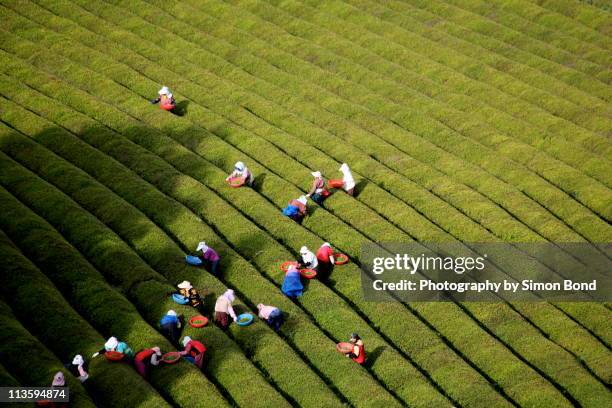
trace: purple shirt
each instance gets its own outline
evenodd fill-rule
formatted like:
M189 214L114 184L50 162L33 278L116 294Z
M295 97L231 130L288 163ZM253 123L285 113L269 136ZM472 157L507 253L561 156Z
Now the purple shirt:
M209 247L205 252L203 252L202 258L203 260L207 260L213 262L219 260L220 258L216 251Z

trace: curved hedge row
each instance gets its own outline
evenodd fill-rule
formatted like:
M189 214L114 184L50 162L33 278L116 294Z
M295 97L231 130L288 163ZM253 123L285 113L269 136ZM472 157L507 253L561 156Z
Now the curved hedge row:
M13 217L9 220L3 220L5 228L12 228L11 237L20 243L23 239L27 244L19 245L31 258L36 259L44 271L65 294L70 294L72 305L77 305L81 314L86 315L90 323L103 330L106 338L113 334L127 342L135 351L153 345L158 345L165 350L173 350L172 345L144 321L136 309L121 295L110 287L98 272L54 231L31 213L27 214L11 199ZM163 374L159 373L150 377L150 382L167 398L175 402L188 404L197 401L211 401L216 404L225 405L224 399L196 368L187 362L182 363L166 368ZM55 198L53 189L13 162L3 154L2 167L11 171L3 171L1 183L6 187L10 185L11 191L34 207L41 206L37 211L46 211L46 216L53 214L71 219L71 215L78 219L78 212L68 213L68 207L57 206L53 208L49 204ZM28 231L20 230L20 224L12 224L20 215L31 224L38 222L37 228L41 230L46 226L48 234L45 241ZM98 257L103 257L106 251L111 253L106 256L113 257L113 249L105 246L105 241L93 241L92 236L87 234L90 244L94 246ZM44 249L48 241L59 242L55 251L51 252ZM80 225L81 234L86 234L87 230ZM100 348L101 342L93 345ZM69 228L68 223L62 227Z
M123 149L120 150L123 152L124 155L126 150L124 147Z
M19 379L24 386L30 386L49 387L56 372L63 371L67 384L70 388L70 395L71 405L77 408L91 408L95 406L78 380L65 370L62 363L37 339L20 324L10 308L4 301L0 300L0 351L0 361L2 365L11 367L12 374ZM158 406L164 406L164 402L160 398ZM1 386L17 385L3 382ZM151 398L154 399L155 392L151 390ZM16 406L28 406L19 402ZM30 353L23 352L29 349ZM142 405L152 407L153 405Z
M26 322L29 329L48 347L65 362L69 362L75 354L82 354L88 361L90 377L84 385L89 389L95 400L113 406L131 407L136 406L170 406L165 400L130 367L124 364L113 364L102 358L90 360L90 355L99 350L105 339L78 314L55 287L51 281L16 248L12 244L4 234L0 234L0 251L6 272L0 278L2 292L10 303L20 321ZM49 248L59 249L63 244L55 245L52 234L45 231L44 224L38 220L36 216L24 208L14 211L20 204L3 189L3 211L16 217L10 224L4 222L2 227L11 232L26 225L34 229L38 226L42 227L32 234L35 239L45 242ZM71 393L71 402L78 404L85 392L76 378L65 370ZM46 378L45 387L52 381L53 373ZM28 243L28 237L19 237L20 243ZM29 380L29 386L42 385ZM61 362L54 370L64 369ZM32 357L37 358L39 354L32 351ZM22 364L18 364L11 367L24 368ZM92 402L86 397L86 402L93 406ZM37 371L34 366L28 368L33 371ZM22 351L18 355L27 354Z

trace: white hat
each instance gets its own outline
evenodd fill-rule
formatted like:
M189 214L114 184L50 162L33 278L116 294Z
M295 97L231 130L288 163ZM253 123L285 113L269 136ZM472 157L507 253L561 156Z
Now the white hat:
M60 371L55 374L53 379L52 386L63 387L65 384L65 379L64 374Z
M163 86L158 92L159 95L166 95L170 93L169 88L167 86Z
M306 246L302 246L300 250L300 254L306 254L310 251L309 250Z
M322 176L321 172L319 171L314 171L316 172L311 172L311 175L316 178L321 178Z
M299 202L305 205L307 204L307 197L304 195L300 196L297 200Z
M182 343L184 347L186 347L188 343L192 340L189 336L185 336L183 339Z
M205 242L201 241L203 242L199 242L198 246L196 250L196 251L200 251L200 250L204 251L204 252L208 250L209 247L207 246Z
M79 366L84 364L84 360L82 356L83 355L78 354L73 358L72 363L74 365L75 365Z
M177 316L177 315L176 311L172 310L169 310L167 313L168 316Z
M235 290L229 289L222 295L230 302L232 302L235 300L234 291Z
M152 347L151 350L153 350L158 356L161 355L161 349L159 347L155 346L156 347Z
M245 166L243 162L239 161L237 163L236 161L235 167L237 170L242 171L243 171Z
M178 288L183 289L191 289L192 287L191 283L188 281L183 281L177 285Z
M326 242L322 244L321 247L331 247L330 243L328 242Z
M118 345L118 341L116 337L110 337L105 344L105 348L108 349L112 350L116 348Z

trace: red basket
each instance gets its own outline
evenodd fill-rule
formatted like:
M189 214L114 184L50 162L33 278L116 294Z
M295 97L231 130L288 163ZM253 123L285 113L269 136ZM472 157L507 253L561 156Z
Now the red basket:
M289 270L289 266L293 264L293 265L297 265L298 263L295 261L287 261L282 264L281 264L280 268L285 272L286 272Z
M331 179L327 181L328 188L334 188L336 189L343 188L344 183L343 180L339 179Z
M175 107L175 105L173 104L164 104L160 105L160 108L167 111L172 111Z
M174 364L181 360L181 355L179 352L173 351L174 352L169 352L162 355L161 359L164 363L169 364Z
M303 278L310 279L316 277L317 273L315 270L311 269L300 269L299 272Z
M233 177L226 181L232 187L237 188L243 186L245 183L245 179L240 177Z
M354 350L354 346L352 343L346 342L339 342L336 347L337 351L343 354L347 354L353 351Z
M338 253L334 253L335 264L337 265L341 265L345 264L349 262L349 258L346 254Z
M204 316L200 315L199 315L192 317L189 321L190 326L196 328L200 328L205 326L208 322L208 318Z
M124 353L119 352L115 351L106 351L105 354L106 359L110 361L121 361L124 357L125 356Z

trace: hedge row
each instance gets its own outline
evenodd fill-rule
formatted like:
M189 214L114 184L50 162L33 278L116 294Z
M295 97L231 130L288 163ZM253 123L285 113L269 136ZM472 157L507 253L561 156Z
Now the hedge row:
M472 105L476 103L507 113L545 134L537 134L530 128L525 135L518 134L517 130L508 127L508 116L496 115L496 120L492 120L483 112L471 110L467 102L456 104L459 109L482 118L502 130L538 148L536 140L542 140L547 133L584 145L592 153L602 153L593 148L594 143L601 143L610 121L605 115L598 115L557 96L555 102L556 110L547 111L537 103L510 95L489 84L486 77L466 76L464 67L477 61L504 78L508 75L526 70L532 76L541 75L547 80L549 76L523 66L544 66L549 71L564 71L566 76L577 76L575 71L541 58L522 52L516 48L506 46L501 48L513 55L501 56L486 49L449 35L445 31L428 27L412 17L409 7L405 13L396 13L380 4L367 0L347 0L350 4L335 7L326 13L343 19L350 27L357 26L366 31L371 42L363 38L359 41L365 49L369 49L389 61L399 64L392 69L383 70L378 64L374 65L376 71L393 78L398 82L430 94L443 101L453 102L452 91L472 97ZM418 83L409 82L402 76L405 69L397 69L416 65L416 71L428 76L435 84L430 84L421 77ZM567 106L573 113L569 119L556 116L552 113L559 109L559 105ZM419 61L424 60L420 65L431 66L431 70L425 70L414 63L415 56ZM604 71L601 66L591 64L593 73ZM391 45L372 46L382 38ZM329 29L341 35L345 31L329 25ZM587 77L586 82L596 83L600 88L602 83ZM542 96L552 100L550 92L541 92ZM430 57L440 63L443 69L429 61ZM314 0L308 3L324 12ZM547 149L554 155L564 158L552 149ZM572 61L565 64L577 66L579 62ZM435 74L429 72L436 68L439 72ZM432 41L427 36L435 36ZM512 77L512 83L518 82ZM484 37L485 46L488 39ZM438 41L441 36L444 42Z
M0 340L0 360L4 366L11 367L12 375L18 378L23 386L37 387L49 387L55 374L59 371L63 371L70 390L71 406L79 408L91 408L96 406L91 400L78 380L65 370L61 361L25 328L19 322L13 312L4 300L0 300ZM19 402L14 404L3 403L3 406L33 407L35 404ZM19 385L8 381L17 381L12 377L3 379L2 386ZM24 349L31 352L24 354ZM164 406L162 401L158 406Z
M473 31L498 39L514 46L523 47L530 43L545 43L550 47L554 47L580 56L585 59L607 66L606 61L606 51L609 47L609 40L603 36L592 33L588 34L588 38L581 38L577 31L568 27L560 30L556 27L546 27L517 15L516 11L523 9L523 5L517 6L508 2L504 5L468 0L455 0L444 3L437 1L428 3L421 1L411 3L418 3L418 7L439 15L446 19L454 21ZM599 78L605 82L610 78L606 75ZM550 54L539 53L544 57Z
M564 72L569 73L576 70L595 78L605 79L600 75L606 71L606 66L601 59L590 60L588 54L584 55L585 51L598 52L601 56L601 51L589 44L585 44L584 50L576 46L576 42L572 39L572 45L580 50L570 52L546 42L531 38L525 33L497 25L497 30L505 34L503 40L495 36L485 35L468 29L447 19L442 19L434 14L401 1L389 0L378 3L381 7L377 7L369 0L345 0L348 2L388 21L394 22L408 30L413 30L422 36L449 46L453 44L460 45L459 50L466 55L477 56L481 54L485 54L485 62L493 68L509 74L520 73L513 69L508 69L518 63L526 65L547 75L556 76L561 80ZM483 50L490 51L507 59L510 65L498 64L493 64L492 56ZM490 26L494 24L492 20L488 22L478 15L472 15L468 22L483 21ZM409 20L418 27L407 26ZM469 49L480 53L471 55Z
M102 358L90 360L90 355L99 350L105 339L75 311L49 279L39 270L17 249L13 247L7 236L0 233L0 250L5 263L5 272L0 279L2 290L6 300L10 303L18 319L26 324L29 330L46 346L22 348L15 356L19 358L26 356L45 361L44 347L50 348L64 362L70 362L74 354L82 354L88 362L90 376L85 385L96 401L113 406L131 407L136 406L170 406L165 400L130 367L124 364L113 364ZM49 248L56 250L67 244L55 243L53 234L49 233L49 227L2 188L1 193L3 201L3 217L14 216L15 218L3 220L2 228L11 233L27 225L33 230L28 237L21 231L17 244L29 244L34 240L41 240ZM28 363L12 361L11 366L16 370L34 371L26 381L29 386L41 385L49 386L55 372L65 367L58 361L54 368L47 369ZM70 391L71 403L94 406L84 389L73 375L64 370ZM95 290L88 281L83 281L81 286L90 286L90 290ZM46 376L36 380L37 375ZM3 354L12 354L3 349ZM25 354L23 350L31 350Z
M36 236L27 236L22 239L29 240L30 248L36 248L37 253L28 253L28 255L40 261L45 272L52 276L55 282L63 292L71 295L72 304L79 308L80 313L87 316L89 322L104 330L105 338L113 334L127 342L135 350L157 345L166 350L173 350L172 345L143 321L134 307L123 297L109 286L87 262L71 247L64 243L64 252L58 249L57 253L45 254L46 241L36 241ZM213 401L218 404L225 405L224 399L194 366L186 362L181 362L162 371L157 371L150 379L151 383L169 400L177 404L186 404L205 401ZM25 197L34 200L44 193L49 193L44 184L30 176L20 187L27 190L31 183L45 191L35 193L38 197ZM147 389L135 387L137 394L148 393ZM18 225L13 225L14 234L19 234ZM10 170L20 171L15 164ZM40 205L39 201L32 201L31 205ZM98 343L91 346L100 347L102 343ZM63 209L59 207L54 210L59 212ZM85 278L85 274L92 275ZM47 196L47 201L52 200Z
M248 361L243 354L220 330L213 327L208 332L205 341L212 349L210 362L207 367L207 371L233 399L236 403L244 404L248 401L251 406L268 404L271 400L275 405L282 406L284 401L265 381L265 380ZM112 256L99 255L94 257L94 248L88 249L88 253L92 258L92 262L109 277L111 281L118 283L126 290L136 288L139 282L148 282L163 279L145 266L139 258L130 253L130 249L111 234L102 230L95 232L98 237L106 236L105 245L109 247L108 252L112 252ZM109 192L103 189L103 193L96 194L96 187L87 185L87 180L69 168L63 168L60 163L53 163L57 167L62 167L61 178L53 181L61 183L64 189L74 189L69 192L77 197L85 191L90 202L88 204L96 203L101 206L96 210L103 216L109 217L113 224L120 225L132 234L131 238L142 241L142 221L122 209L120 204L104 199ZM169 298L164 300L164 294L173 288L167 283L163 285L155 285L156 292L132 298L139 306L142 298L145 306L158 305L153 311L147 312L147 319L155 326L163 313L174 306ZM45 155L32 143L28 151L33 161L29 164L55 162L53 156ZM86 237L73 236L72 240L78 240L81 247L87 249L87 245L95 245L85 241ZM95 223L87 222L87 217L83 217L78 220L93 233ZM252 395L258 392L264 393L265 399L253 399ZM217 294L225 289L217 285ZM183 384L186 389L196 385L192 384ZM113 208L114 212L110 215L107 208ZM178 381L170 375L167 380ZM26 140L16 147L27 144ZM175 275L175 280L184 279ZM126 219L135 221L126 223ZM68 230L65 222L62 226ZM19 154L14 149L13 154ZM308 367L298 367L304 370ZM19 156L22 161L24 156ZM111 241L115 241L112 247Z
M406 88L402 88L403 94L397 86L367 70L359 70L354 63L350 62L327 50L314 47L308 41L298 40L299 46L290 45L296 38L256 17L238 8L217 10L221 16L239 26L250 20L254 21L248 26L251 32L275 46L286 49L307 63L294 65L295 72L307 70L308 61L324 69L320 73L313 75L312 81L325 85L330 89L389 118L394 119L409 130L411 123L404 123L401 117L415 114L433 118L432 122L437 126L448 127L469 137L471 142L481 144L525 166L568 191L579 190L588 185L598 190L604 187L572 168L541 154L535 164L525 160L525 156L532 156L536 150L510 139L501 144L498 132L492 127L475 118L472 114L467 116L447 105L410 92ZM299 31L302 36L309 36L315 30L310 26ZM553 164L564 171L549 171L544 163ZM596 203L587 199L586 203L601 212ZM355 27L346 30L346 36L359 31ZM335 43L328 39L327 48L332 47ZM399 93L391 102L387 96ZM411 110L404 108L409 103ZM338 78L330 73L343 76ZM355 53L354 47L348 50ZM206 10L215 10L215 6ZM346 51L347 47L338 47Z
M558 200L548 200L552 203L558 203L560 201ZM520 210L521 206L517 206L514 208L519 208ZM474 180L474 177L472 177L471 180ZM494 189L489 189L495 191L497 190ZM201 91L200 94L202 94ZM503 196L503 195L504 194L500 195ZM527 213L527 211L524 212ZM583 220L585 219L583 218L582 218ZM408 168L410 168L409 166ZM545 197L544 195L543 197ZM552 204L554 205L556 204Z
M184 252L140 213L66 164L62 172L53 179L54 183L79 200L81 204L97 212L100 219L117 230L130 245L139 251L139 255L174 283L189 277L192 282L220 294L226 289L208 274L194 273L193 268L186 267L183 261ZM298 356L269 330L265 324L261 323L250 326L248 334L241 336L235 333L241 343L247 347L246 354L253 354L256 361L271 376L273 381L302 405L319 405L331 406L338 402L324 384L300 360ZM207 367L218 382L240 402L240 392L250 399L249 388L240 383L248 383L250 388L265 391L267 403L274 394L273 390L267 389L258 373L247 363L239 350L217 328L205 339L205 343L212 346L212 359ZM113 281L120 281L124 288L135 288L139 281L147 281L154 278L128 248L122 248L121 263L101 259L93 263L110 276ZM2 148L9 151L19 159L28 161L29 166L57 160L35 144L17 140L15 135L4 135L5 144ZM139 192L132 198L154 202L160 199L159 194L150 193L146 200L143 195L148 186L134 185L134 174L130 172L123 173L110 166L101 165L107 159L103 156L95 162L97 176L103 174L110 181L125 183L123 191ZM163 301L163 296L171 287L164 287L154 296L137 296L138 302L149 321L155 324L161 315L173 305L169 300ZM69 145L62 133L49 131L39 137L48 143ZM74 152L71 157L79 157L78 145L67 146L63 153L70 151ZM309 384L309 390L317 394L316 401L311 398L315 396L304 392L303 384ZM26 157L19 153L23 145L29 146ZM198 222L193 215L182 221L188 223ZM83 154L79 156L88 161L97 155ZM269 351L274 350L283 356L282 362ZM176 217L176 212L171 211L164 213L166 217ZM255 344L249 336L257 338L261 345ZM79 190L87 190L87 196L80 195ZM105 212L104 208L114 208L113 213ZM117 243L115 251L119 251L122 245ZM101 205L104 209L96 209L94 205ZM36 170L44 172L44 168Z
M306 355L319 357L312 359L318 366L350 400L357 405L362 405L365 395L377 395L377 400L393 404L393 400L385 396L384 390L378 388L372 380L365 376L365 372L353 363L344 359L335 359L326 361L322 354L332 355L336 357L334 343L325 338L322 333L310 323L307 316L298 316L299 310L264 279L245 262L235 259L228 253L231 249L216 241L213 230L203 228L200 222L194 222L196 217L187 215L181 223L177 224L176 216L185 212L174 206L168 208L156 197L158 201L154 204L146 204L149 200L143 200L143 192L145 184L137 187L131 185L123 186L125 194L131 192L130 200L147 206L149 212L159 210L152 218L159 222L162 216L169 217L168 224L184 226L182 231L172 230L173 234L189 241L189 248L194 247L200 237L207 237L207 242L219 249L220 254L225 255L232 267L224 273L232 273L244 281L235 287L244 293L244 286L248 285L249 292L255 291L256 295L249 298L256 299L252 303L256 304L258 300L272 298L274 303L296 318L295 324L287 327L293 329L292 335L296 346ZM391 367L398 367L396 371L402 374L401 380L408 385L412 382L420 380L407 377L415 373L407 365L396 359L392 362L383 356L378 358L379 366L392 372ZM113 171L107 171L106 177L114 178L116 184L120 180L129 180L134 174L124 169L122 173L109 161L108 165ZM73 153L96 168L94 172L101 173L104 169L104 160L91 161L92 151L87 154ZM91 206L103 201L103 195L95 195L87 188L87 194L80 194L80 200L89 199ZM124 219L130 219L135 214L116 216L117 204L108 204L103 208L112 208L116 224L125 223ZM62 142L54 141L53 145L57 147L61 144L67 152L69 143L66 139L66 133L60 132L63 137L58 136ZM34 126L40 125L33 117L28 119L20 125ZM424 403L435 401L435 393L431 396L426 395L422 396ZM338 315L346 315L350 310L341 311L330 306L330 310ZM357 315L345 317L349 321L358 319ZM52 132L47 132L40 137L53 137ZM118 270L116 279L126 273L122 270ZM99 135L109 141L108 134L103 132ZM14 122L15 118L5 118L17 126L20 124ZM32 164L46 162L49 160L35 160ZM22 150L14 149L11 154L17 154ZM244 387L244 380L235 384ZM187 189L186 193L193 194L192 189ZM123 155L128 154L124 149L120 149ZM115 265L111 270L117 270L119 266ZM101 264L97 267L102 268L104 263L100 260ZM296 375L291 375L290 379L295 379ZM145 279L137 274L139 280ZM136 162L138 158L133 158L132 162ZM79 224L83 224L84 220L79 220ZM121 176L117 181L117 173ZM171 183L175 189L177 184ZM28 157L21 157L22 161ZM105 213L101 211L99 217ZM149 165L151 160L147 158ZM81 186L77 182L76 187ZM276 354L273 358L279 358ZM129 273L134 276L133 272Z
M3 367L0 363L0 386L20 387L22 385ZM34 404L30 403L16 402L10 403L3 403L8 408L17 408L30 407L34 407ZM88 405L93 407L93 405Z

